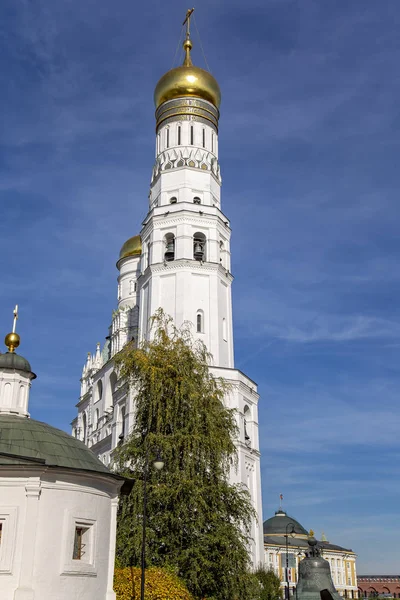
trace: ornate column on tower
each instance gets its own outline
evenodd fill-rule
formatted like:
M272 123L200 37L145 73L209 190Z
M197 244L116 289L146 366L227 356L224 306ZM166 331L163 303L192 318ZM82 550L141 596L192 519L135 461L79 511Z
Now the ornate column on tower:
M109 338L102 352L102 364L89 356L82 375L82 392L78 407L78 416L73 423L74 431L107 463L110 452L124 436L134 419L134 400L130 393L118 387L111 359L128 340L140 341L149 337L149 320L159 307L172 316L178 328L185 321L192 322L194 334L205 343L213 358L212 373L230 382L231 389L226 401L228 407L236 409L240 435L237 441L239 465L230 475L232 481L246 485L250 492L257 515L252 528L251 558L255 567L264 561L262 526L260 458L258 435L258 397L256 384L234 366L234 353L232 315L230 247L231 230L229 220L221 210L221 179L218 152L218 130L221 95L217 81L209 72L193 65L191 57L190 13L186 19L187 29L183 45L185 56L183 65L169 71L162 76L155 88L156 145L149 197L149 206L140 235L130 238L122 247L117 266L120 273L118 281L118 310L114 312Z

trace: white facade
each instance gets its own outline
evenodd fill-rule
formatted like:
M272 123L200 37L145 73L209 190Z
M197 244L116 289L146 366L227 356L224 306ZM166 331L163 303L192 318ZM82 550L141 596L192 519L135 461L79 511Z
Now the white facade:
M245 375L234 368L234 350L232 317L230 241L231 233L229 221L221 210L221 179L218 158L218 109L206 100L183 97L164 102L157 112L156 154L149 194L149 209L140 233L142 252L119 258L118 309L114 312L108 339L103 349L98 345L95 356L89 355L83 370L77 418L72 422L73 434L90 446L106 465L110 464L110 453L129 432L135 417L133 393L120 386L113 368L113 356L130 339L140 342L149 337L149 319L161 306L178 327L185 321L193 323L193 334L205 343L213 358L211 372L232 383L232 390L226 400L230 407L236 409L240 435L237 444L239 459L238 470L231 473L231 480L248 486L258 518L253 522L251 556L255 567L264 561L262 525L260 458L258 435L258 397L256 384ZM179 106L179 115L174 113Z
M45 467L29 466L17 467L0 466L0 517L1 533L0 556L0 589L2 598L12 600L39 600L53 598L59 600L115 600L113 589L116 525L119 485L109 477L83 475ZM75 533L77 528L82 528L85 552L80 559L73 558Z

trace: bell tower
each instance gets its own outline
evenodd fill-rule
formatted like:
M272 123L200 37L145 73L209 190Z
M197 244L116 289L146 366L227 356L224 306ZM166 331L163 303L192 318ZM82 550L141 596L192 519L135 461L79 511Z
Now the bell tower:
M156 111L156 149L149 196L150 206L141 234L145 257L141 286L139 331L142 338L148 336L148 318L161 306L171 315L178 326L185 321L193 322L195 335L202 339L213 356L214 364L226 368L233 368L233 347L230 256L230 225L221 208L221 178L218 157L218 124L221 93L218 84L210 73L193 65L191 57L190 20L189 16L184 44L185 58L183 65L168 72L159 79L154 95Z
M193 334L204 343L212 356L211 373L229 383L229 391L225 399L227 407L235 410L238 428L237 445L238 465L228 474L232 483L246 486L250 493L256 516L252 523L249 550L252 564L256 567L264 562L259 439L258 434L258 396L256 384L242 372L234 368L234 355L231 288L233 279L231 272L230 250L231 230L229 220L222 210L218 138L221 92L216 79L207 71L193 65L191 56L192 44L190 37L190 9L185 19L186 35L183 45L185 56L183 64L165 73L157 83L154 94L156 127L155 160L151 178L148 209L140 234L130 238L123 244L118 260L118 307L113 313L109 334L102 350L98 347L94 355L89 354L83 370L77 418L72 423L74 434L85 442L106 464L110 463L112 451L127 435L135 419L135 394L119 384L113 365L113 357L130 339L137 343L148 338L150 317L161 307L172 318L178 327L185 322L193 323Z

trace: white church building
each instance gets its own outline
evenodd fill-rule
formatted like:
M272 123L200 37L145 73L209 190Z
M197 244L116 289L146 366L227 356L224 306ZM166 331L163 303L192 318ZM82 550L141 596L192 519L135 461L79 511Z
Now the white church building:
M128 435L135 418L134 393L119 383L112 359L131 339L138 344L149 336L149 319L160 306L172 318L178 327L185 321L193 322L194 335L203 341L213 356L211 373L231 383L231 390L226 398L226 405L235 409L240 433L237 440L238 468L230 473L231 481L248 487L257 516L252 527L251 559L255 566L264 562L264 557L258 425L258 396L256 384L246 375L235 368L232 314L231 231L229 219L222 210L218 136L220 90L217 82L210 73L192 65L189 24L184 46L185 56L184 64L165 73L157 84L154 95L156 111L155 163L152 172L148 206L141 232L123 243L118 260L118 302L104 347L98 344L94 354L89 353L83 369L77 416L72 423L72 434L89 446L106 465L110 464L112 450Z
M32 380L36 378L28 361L14 351L21 341L15 330L4 338L9 351L0 355L0 598L6 600L115 600L116 596L113 587L118 496L125 480L111 471L80 441L60 430L30 418L29 411L29 393Z

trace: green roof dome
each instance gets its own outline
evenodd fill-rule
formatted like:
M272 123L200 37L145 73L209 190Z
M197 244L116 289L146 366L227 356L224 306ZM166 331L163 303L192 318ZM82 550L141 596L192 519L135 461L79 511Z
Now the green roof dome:
M276 535L281 536L285 536L288 531L289 535L292 531L296 536L308 536L308 532L304 528L298 521L293 518L289 516L283 510L279 510L275 512L275 516L268 519L263 523L263 531L264 535L269 535L271 536ZM291 522L294 527L290 527Z
M20 416L8 415L0 415L0 465L25 465L36 462L55 467L62 467L70 469L95 472L119 478L106 467L85 444L63 431L44 423Z
M13 369L23 371L28 373L32 373L31 367L29 362L23 357L19 355L14 352L8 352L0 355L0 369ZM32 378L36 378L35 374L32 374L35 376Z

